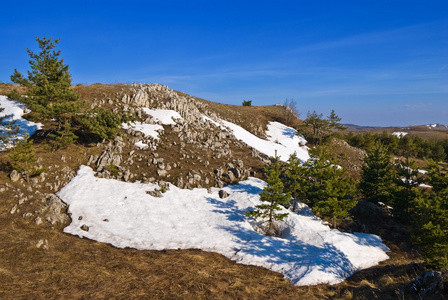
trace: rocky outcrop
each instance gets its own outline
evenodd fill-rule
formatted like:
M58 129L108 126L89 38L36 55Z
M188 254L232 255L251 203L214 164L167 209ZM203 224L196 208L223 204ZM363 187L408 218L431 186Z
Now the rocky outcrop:
M406 284L402 287L401 292L406 293L414 294L425 297L426 296L435 295L443 293L444 289L448 289L448 269L443 272L429 271L424 272L420 276Z
M67 205L60 200L56 195L52 194L48 194L42 201L44 204L39 214L43 217L43 219L53 226L59 226L57 225L65 226L71 223L70 217L66 214Z

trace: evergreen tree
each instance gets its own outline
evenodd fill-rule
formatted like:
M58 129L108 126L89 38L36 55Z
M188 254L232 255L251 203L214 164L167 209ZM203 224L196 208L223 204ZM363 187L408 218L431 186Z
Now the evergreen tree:
M114 112L100 108L82 111L84 103L78 100L79 95L71 90L71 76L67 66L60 57L60 51L53 50L60 41L45 37L41 39L36 38L41 51L37 54L27 49L30 59L30 70L26 78L16 69L11 77L12 81L27 88L27 96L22 96L16 91L11 92L7 97L23 102L40 121L55 121L57 126L49 135L51 139L49 143L53 149L63 148L75 142L78 138L77 134L83 133L85 138L90 133L102 139L109 138L117 134L122 122L130 121L132 119L124 112Z
M27 134L25 135L23 140L18 140L12 149L9 156L13 169L21 173L24 178L29 182L29 177L37 171L35 166L35 162L37 161L34 150L32 141Z
M413 227L413 242L418 245L426 262L428 267L440 270L448 268L448 179L447 170L441 170L435 161L430 161L429 164L428 182L433 188L419 195L416 199L416 206L415 223Z
M119 129L124 122L133 121L133 119L130 115L125 112L115 112L98 107L95 108L84 113L76 118L77 124L81 125L82 129L88 132L97 135L99 138L104 139L110 138L117 135L119 133Z
M391 200L394 181L396 177L391 161L391 155L385 150L383 145L377 142L374 147L369 151L367 157L365 157L362 169L361 180L359 184L360 191L367 200L374 202L382 202L391 205Z
M14 143L14 139L12 139L13 136L19 132L19 127L15 124L15 120L13 120L12 115L3 115L5 116L0 116L0 145L8 145L6 144ZM0 113L4 112L4 108L0 106Z
M341 118L338 116L336 114L334 110L333 109L328 117L327 116L329 130L345 130L346 128L342 125L340 124Z
M59 42L59 39L45 38L41 39L36 37L41 52L36 54L29 49L27 49L28 54L31 58L29 62L31 70L27 72L28 76L26 79L16 68L10 80L27 88L27 97L21 95L15 91L8 95L11 99L18 100L22 102L43 120L56 120L59 130L65 124L70 121L73 116L81 111L82 103L78 101L79 95L70 90L71 82L71 76L68 69L68 65L64 64L63 59L59 59L60 51L53 50Z
M315 111L307 113L307 117L299 128L299 133L305 135L307 139L314 143L322 144L323 141L330 136L333 130L342 130L346 128L340 124L341 118L336 115L333 109L330 115L325 120L323 117L323 113L319 114Z
M296 211L298 201L302 201L305 199L306 191L306 186L307 174L309 169L302 166L302 163L300 159L298 159L296 153L295 153L290 156L288 162L288 166L286 170L284 179L283 179L285 190L290 193L293 199L292 211Z
M281 172L280 164L278 158L274 158L272 163L266 167L265 171L267 175L266 181L267 185L260 195L260 200L262 204L256 206L254 211L250 211L246 212L246 215L256 218L260 218L266 222L267 222L266 234L271 236L276 234L275 221L281 221L289 214L285 213L278 213L275 211L281 210L281 206L286 205L291 198L290 193L285 193L283 184L280 178Z
M74 144L78 137L73 131L72 124L68 121L66 121L65 124L61 125L59 130L57 130L53 133L49 134L49 137L52 139L49 141L50 147L51 145L52 150L56 150L65 148L72 144Z
M309 168L308 174L306 191L307 203L315 213L324 218L330 219L335 228L342 220L350 220L349 212L356 204L357 201L352 196L354 192L354 185L350 177L345 176L345 170L338 166L336 161L332 160L326 148L320 147L311 152L312 158L305 163L305 166Z
M398 179L397 177L396 181L397 189L395 190L393 200L394 214L400 218L404 221L409 221L411 213L412 213L415 206L415 200L419 193L418 187L422 182L419 176L418 168L415 162L410 160L408 157L404 160L396 160L395 164L396 166Z

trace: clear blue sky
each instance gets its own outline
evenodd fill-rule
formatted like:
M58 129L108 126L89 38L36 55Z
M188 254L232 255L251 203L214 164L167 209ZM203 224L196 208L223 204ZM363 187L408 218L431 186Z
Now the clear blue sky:
M448 124L448 1L379 0L303 1L212 1L130 1L6 1L1 5L0 30L0 82L9 82L15 67L24 74L28 69L27 47L38 52L35 36L61 38L59 46L61 56L69 66L74 84L109 83L160 83L192 95L216 102L240 105L243 99L252 101L253 105L269 105L283 102L287 98L296 100L302 118L311 109L328 115L333 108L344 122L362 125L401 126L434 123Z

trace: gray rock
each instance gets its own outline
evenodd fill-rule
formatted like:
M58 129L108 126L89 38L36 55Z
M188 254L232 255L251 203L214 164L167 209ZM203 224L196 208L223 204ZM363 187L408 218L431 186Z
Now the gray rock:
M36 245L37 248L41 248L47 250L49 249L48 240L44 239L46 240L42 240L42 239L38 241Z
M226 192L227 191L221 190L218 192L218 194L221 199L226 198L230 195Z
M168 171L164 170L157 170L157 175L160 177L165 177L168 173Z
M401 292L405 292L415 294L422 296L427 296L433 294L439 294L443 289L443 279L442 272L430 271L426 271L420 275L420 276L406 284L402 287Z
M45 200L45 206L41 210L41 212L47 222L54 226L55 225L62 225L64 226L70 224L70 217L66 213L67 205L60 200L56 195L52 194L47 194Z
M80 228L82 230L88 232L89 231L89 227L87 225L83 224Z
M163 197L163 195L160 190L156 189L152 191L146 191L147 194L153 197L159 198Z

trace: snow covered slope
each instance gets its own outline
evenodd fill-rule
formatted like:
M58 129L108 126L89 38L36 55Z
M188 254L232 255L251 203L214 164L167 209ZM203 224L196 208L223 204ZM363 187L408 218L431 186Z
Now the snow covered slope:
M76 177L59 192L58 196L69 205L69 211L72 215L72 223L63 230L68 233L111 244L117 247L131 247L139 249L183 249L194 248L221 253L227 257L240 263L261 266L283 274L296 285L308 285L322 283L334 284L340 282L360 269L370 267L389 257L385 253L388 249L377 236L365 234L350 234L331 229L314 216L306 206L302 205L301 214L290 213L285 222L285 235L281 238L266 236L256 232L251 225L251 219L243 215L246 211L259 203L259 194L265 185L264 181L254 178L223 188L229 193L229 197L220 200L216 187L209 193L204 189L183 190L171 185L169 190L160 198L156 198L146 193L159 187L153 184L129 183L108 179L96 178L92 169L86 166L81 166Z

